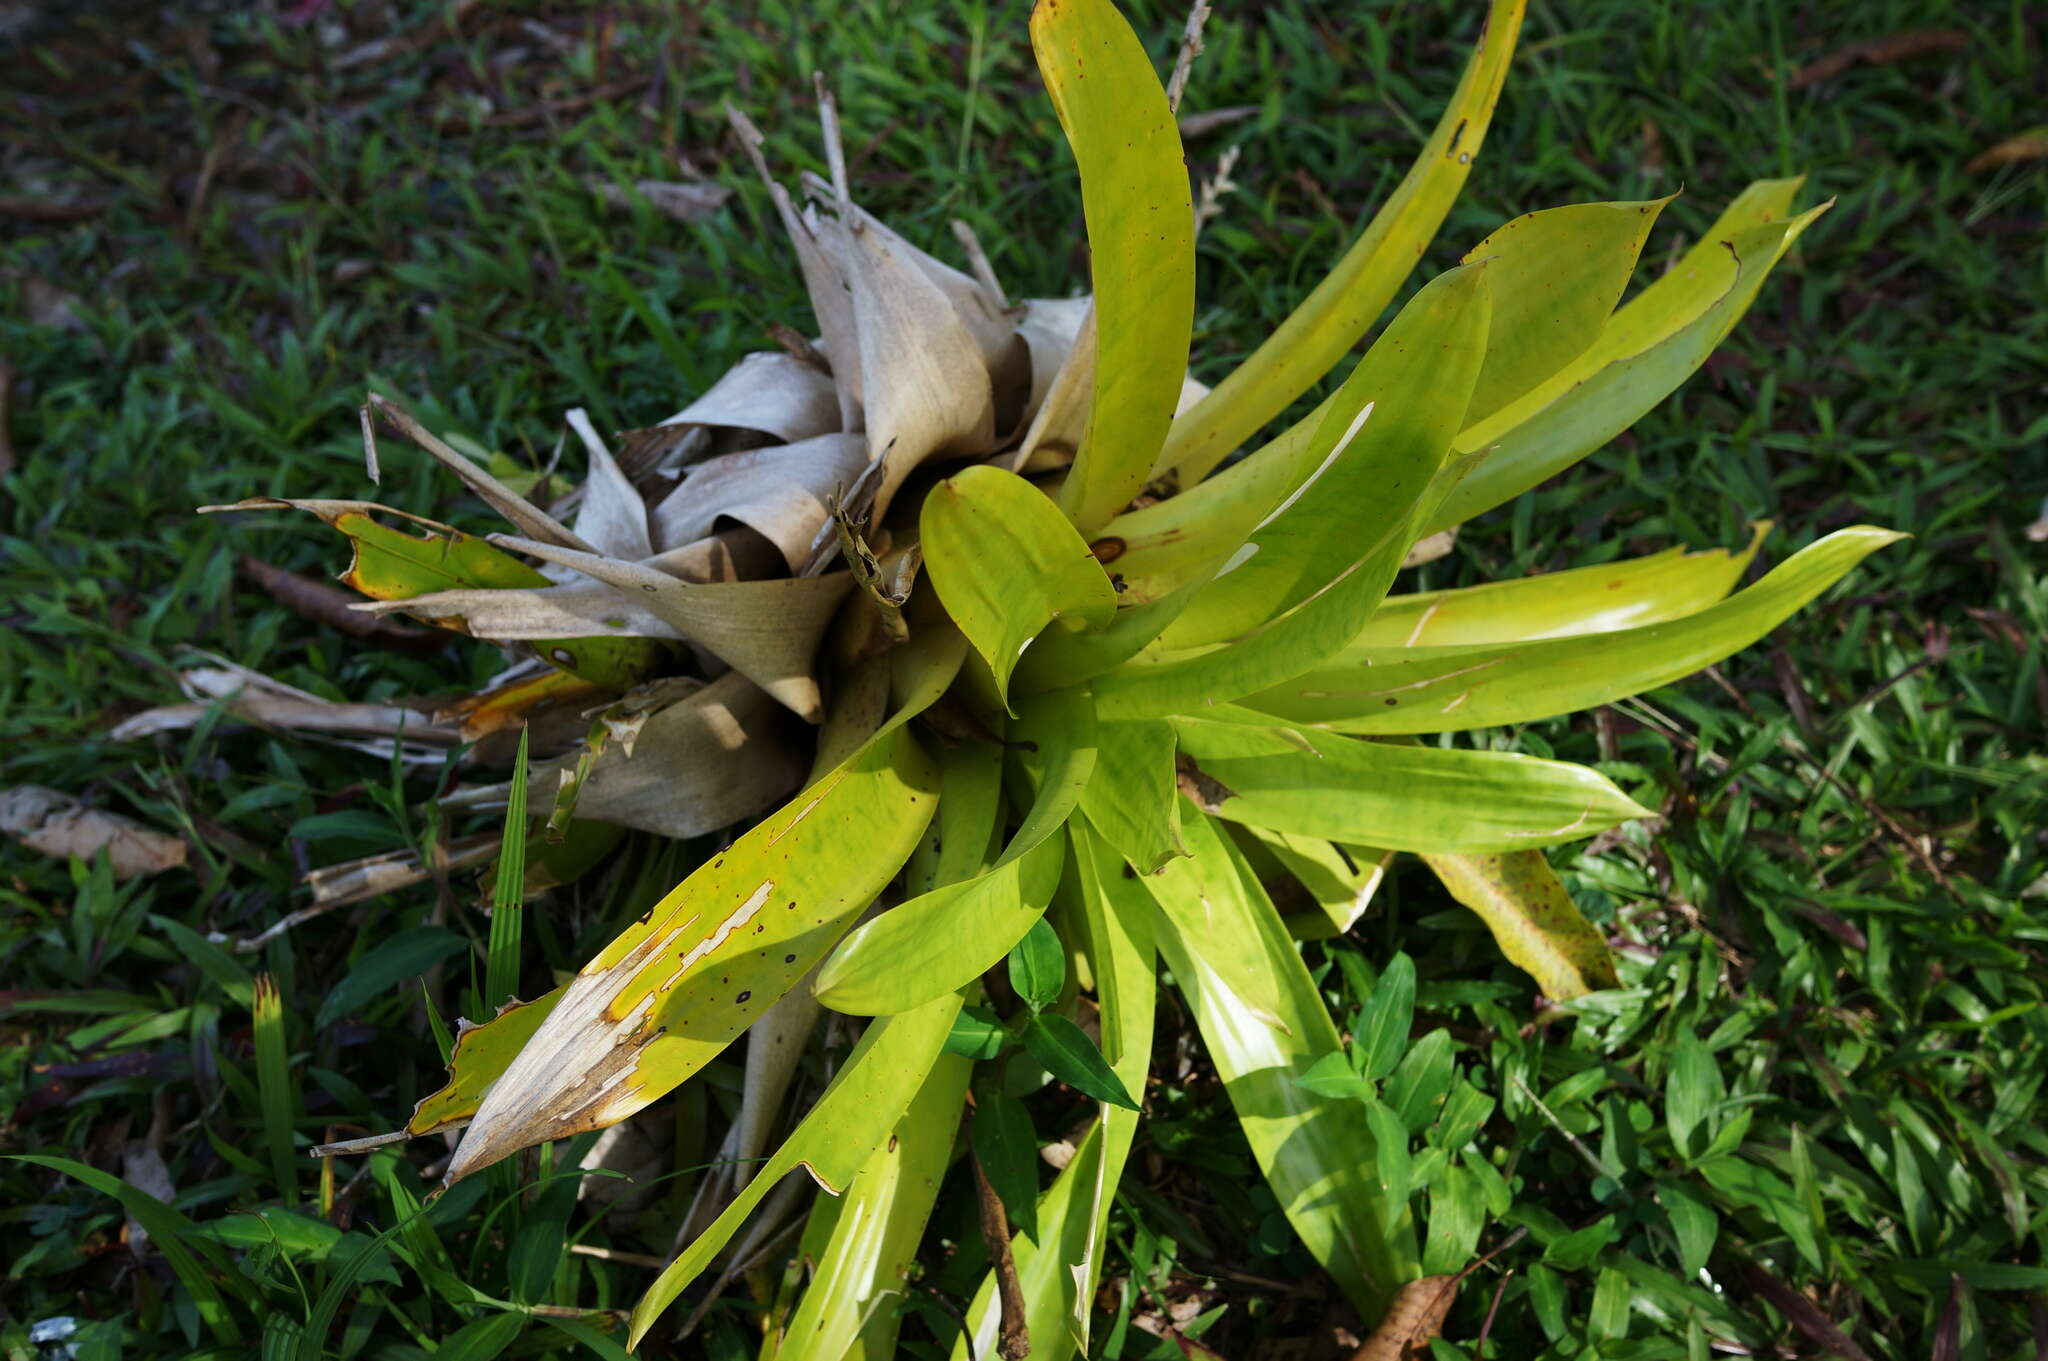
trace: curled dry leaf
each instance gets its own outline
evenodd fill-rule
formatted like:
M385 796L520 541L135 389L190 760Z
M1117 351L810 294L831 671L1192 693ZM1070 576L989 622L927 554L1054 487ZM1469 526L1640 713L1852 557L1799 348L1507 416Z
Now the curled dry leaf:
M851 485L868 464L866 443L858 434L834 433L782 445L724 455L693 466L679 486L651 510L656 544L665 549L692 543L709 535L725 519L750 527L776 545L791 573L800 572L828 515L826 501L840 489Z
M628 753L621 744L607 744L583 777L576 807L577 816L679 838L698 836L760 813L793 790L806 767L782 726L781 710L762 690L735 671L641 721ZM462 788L441 800L444 807L463 809L503 806L510 784ZM530 788L553 790L564 772L573 772L578 758L573 754L531 764Z
M842 429L836 388L830 376L782 351L763 351L744 356L703 395L658 427L709 426L761 431L791 444Z
M104 850L117 880L156 874L186 864L188 848L183 840L163 834L128 816L94 809L68 794L41 786L21 785L0 792L0 829L30 849L55 858L75 857L90 862Z

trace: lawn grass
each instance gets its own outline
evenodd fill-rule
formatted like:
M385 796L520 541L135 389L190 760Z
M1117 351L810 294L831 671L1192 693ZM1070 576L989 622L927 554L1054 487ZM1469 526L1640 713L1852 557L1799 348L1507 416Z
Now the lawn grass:
M1536 3L1483 156L1419 281L1511 215L1556 202L1683 192L1644 257L1658 269L1751 177L1808 172L1804 203L1836 198L1707 372L1580 469L1466 528L1453 555L1414 573L1421 590L1742 538L1750 521L1776 520L1768 558L1859 520L1912 532L1767 641L1707 675L1604 711L1477 739L1601 765L1662 820L1552 857L1583 907L1618 940L1624 987L1533 1014L1531 986L1425 876L1399 875L1358 931L1307 951L1342 1023L1399 950L1419 965L1417 1047L1496 1103L1481 1136L1498 1176L1440 1179L1417 1204L1434 1218L1483 1213L1482 1253L1439 1356L1828 1355L1833 1327L1870 1357L2008 1358L2048 1346L2048 1169L2043 942L2048 933L2048 567L2025 531L2048 494L2048 167L1966 170L1976 153L2042 118L2040 16L2015 5L1651 6ZM289 24L268 6L194 8L170 28L109 4L0 39L3 194L93 205L76 223L0 219L0 355L17 369L7 427L18 468L0 486L0 784L51 784L194 840L192 868L137 883L0 849L0 1141L161 1185L197 1221L278 1204L282 1111L299 1143L396 1126L441 1076L433 1027L479 1010L489 929L468 876L313 921L244 956L207 943L253 935L303 901L303 869L421 841L432 775L224 726L132 745L105 737L115 719L174 696L173 664L199 646L333 699L452 692L494 670L490 648L459 644L431 657L367 649L294 616L235 572L238 554L330 574L343 557L323 527L274 516L193 517L191 507L254 495L366 495L355 408L367 386L406 396L433 427L544 464L573 405L610 430L663 418L807 305L768 208L722 128L726 98L764 127L777 166L820 169L809 73L833 81L862 201L912 240L950 257L949 218L970 222L1013 296L1068 294L1086 278L1077 192L1015 8L961 4L713 7L504 5L451 28L436 6L358 3ZM667 1252L675 1205L597 1221L545 1164L466 1182L415 1220L429 1148L298 1171L308 1224L227 1220L245 1319L271 1314L263 1345L348 1356L581 1354L608 1319L506 1315L473 1297L603 1310L629 1306L649 1277L631 1258L557 1257L563 1232L628 1255ZM1188 146L1197 176L1240 143L1235 192L1200 244L1197 375L1215 378L1281 319L1392 185L1453 84L1477 7L1422 4L1379 16L1288 2L1218 12L1186 108L1257 110ZM1349 1318L1266 1195L1185 1018L1161 1015L1162 1059L1114 1225L1094 1355L1338 1356ZM45 1167L0 1170L0 1343L27 1358L27 1325L54 1314L90 1321L79 1355L233 1355L157 1260L137 1266L117 1203ZM634 844L616 873L526 914L524 991L577 964L709 849ZM970 1196L950 1181L928 1240L905 1351L937 1355L981 1267ZM600 203L590 184L675 177L678 154L740 189L727 210L690 226ZM386 447L381 501L471 527L487 517L421 457ZM1961 43L1789 89L1795 69L1856 41L1929 26L1958 29ZM666 1165L691 1168L738 1079L730 1060L680 1095ZM751 1356L756 1295L736 1287L671 1355ZM1149 4L1130 11L1164 65L1182 15ZM1041 1139L1064 1136L1082 1105L1049 1091L1032 1102ZM401 49L352 66L336 57L391 32ZM259 973L282 990L281 1016L260 1007Z

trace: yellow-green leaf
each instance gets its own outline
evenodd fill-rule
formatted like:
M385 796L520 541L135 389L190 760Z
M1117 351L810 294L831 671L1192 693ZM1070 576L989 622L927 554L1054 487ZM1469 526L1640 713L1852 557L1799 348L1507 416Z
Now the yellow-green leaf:
M1034 52L1051 101L1073 151L1080 177L1093 280L1097 345L1093 393L1085 431L1061 493L1061 507L1084 534L1091 533L1124 507L1144 485L1174 417L1186 371L1194 308L1194 230L1190 185L1176 121L1143 44L1110 0L1039 0L1030 22Z
M927 574L951 618L989 665L999 692L1006 691L1012 668L1036 635L1056 618L1069 628L1102 627L1116 611L1116 592L1080 536L1041 491L1017 475L989 466L974 466L934 486L923 507L919 523Z
M1162 647L1185 648L1236 637L1308 600L1369 558L1406 554L1408 522L1463 422L1466 394L1484 370L1495 330L1491 297L1495 261L1464 265L1431 281L1400 313L1354 369L1330 403L1304 457L1315 461L1315 470L1232 554L1161 637ZM1357 626L1332 622L1342 636L1328 640L1341 644ZM1365 581L1392 576L1367 570ZM1204 698L1234 698L1211 690ZM1356 603L1338 614L1358 613Z
M1002 959L1046 909L1059 882L1065 842L1056 834L1078 804L1096 760L1096 724L1085 688L1032 697L1011 729L1014 739L1035 748L1036 793L1017 832L993 866L984 874L934 889L877 916L852 932L820 969L814 992L825 1005L850 1014L876 1015L902 1011L960 987Z
M1447 749L1373 741L1262 723L1248 712L1219 708L1242 723L1175 718L1181 751L1195 763L1182 788L1192 791L1206 811L1233 821L1340 841L1411 851L1503 851L1538 847L1584 838L1626 820L1650 815L1603 776L1588 768L1511 753Z
M942 1053L885 1140L874 1148L838 1204L833 1229L811 1272L810 1283L783 1333L784 1345L773 1353L792 1361L886 1361L896 1355L895 1339L902 1312L891 1297L902 1291L955 1146L972 1060Z
M831 1194L843 1194L921 1090L941 1057L941 1048L962 1002L958 995L947 995L915 1010L878 1019L870 1024L817 1103L711 1226L682 1250L633 1308L628 1346L636 1346L663 1311L696 1279L768 1193L788 1173L800 1165Z
M1304 1245L1367 1317L1377 1317L1398 1286L1417 1272L1413 1227L1403 1207L1385 1204L1375 1174L1377 1144L1363 1102L1319 1095L1296 1081L1318 1060L1341 1051L1339 1036L1306 968L1267 896L1210 817L1189 816L1183 825L1193 854L1140 881L1158 902L1159 949L1181 989L1265 1178Z
M1059 1361L1085 1351L1112 1204L1140 1115L1116 1106L1099 1105L1099 1118L1037 1206L1038 1236L1015 1235L1012 1246L1035 1361ZM1150 1058L1155 1001L1154 926L1149 898L1135 880L1126 877L1113 850L1077 822L1071 831L1089 957L1095 971L1103 1055L1128 1091L1140 1094ZM954 1361L995 1356L1001 1309L992 1272L985 1276L967 1311L967 1334L954 1344Z
M1174 766L1175 738L1171 725L1158 719L1100 725L1097 732L1097 757L1094 775L1083 793L1080 807L1091 825L1140 873L1152 873L1172 858L1187 854L1179 832L1179 803Z
M1453 99L1405 177L1332 271L1259 348L1199 403L1174 422L1159 461L1160 469L1179 469L1183 486L1194 484L1336 364L1377 319L1399 289L1455 201L1487 132L1522 22L1525 0L1494 0Z
M711 1060L814 967L903 864L920 839L937 798L931 762L901 725L889 727L839 769L806 789L706 864L585 966L526 1045L489 1088L450 1165L452 1181L532 1144L617 1122L661 1096Z
M1692 615L1640 627L1529 642L1443 647L1348 649L1339 664L1316 670L1243 701L1245 706L1282 717L1289 722L1359 734L1435 733L1517 723L1583 710L1679 680L1750 645L1853 569L1865 556L1904 536L1891 531L1861 525L1830 534L1778 566L1755 585Z
M1732 553L1724 548L1689 554L1677 546L1653 555L1459 589L1387 597L1366 627L1331 663L1337 665L1373 654L1377 649L1521 642L1630 628L1690 615L1723 599L1742 576L1770 526L1760 522L1745 549Z
M1547 998L1563 1000L1619 984L1614 964L1601 933L1586 920L1540 850L1528 850L1499 854L1471 855L1428 855L1423 858L1455 898L1480 916L1509 961L1530 974Z
M1713 353L1756 296L1770 270L1826 205L1788 221L1772 220L1703 241L1680 265L1615 313L1596 341L1579 357L1523 395L1466 428L1455 441L1458 453L1485 456L1477 469L1463 476L1419 529L1431 534L1500 504L1566 468L1623 431L1677 388Z
M1140 656L1102 675L1095 688L1102 717L1124 719L1191 712L1268 687L1309 669L1340 649L1361 630L1381 601L1411 541L1414 519L1431 511L1429 479L1440 467L1483 353L1490 309L1481 264L1449 270L1419 291L1352 378L1376 384L1379 404L1352 444L1351 454L1377 478L1344 477L1341 485L1357 490L1359 501L1348 507L1309 488L1274 518L1275 530L1299 511L1300 540L1278 533L1235 554L1200 594L1214 595L1213 604L1195 603L1175 622L1180 638L1221 638L1259 616L1261 598L1302 603L1229 645ZM1245 592L1231 586L1232 572L1251 570L1270 551L1273 566L1258 569L1259 591ZM1337 432L1323 448L1341 449L1343 409L1333 407L1324 418Z
M1574 204L1527 213L1498 228L1463 257L1465 262L1492 261L1488 276L1493 303L1493 324L1488 334L1487 356L1463 419L1467 424L1483 418L1560 370L1594 343L1621 298L1649 231L1669 197L1653 201Z

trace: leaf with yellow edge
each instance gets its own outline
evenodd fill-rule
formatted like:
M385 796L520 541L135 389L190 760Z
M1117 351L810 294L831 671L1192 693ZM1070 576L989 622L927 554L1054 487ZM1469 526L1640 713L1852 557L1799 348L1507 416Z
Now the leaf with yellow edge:
M368 502L258 497L230 505L201 507L202 511L295 508L311 512L349 539L353 553L351 565L338 579L373 600L394 602L456 589L532 589L553 585L543 574L487 542L445 525ZM539 656L588 683L623 692L658 672L670 657L668 646L655 639L594 636L536 640L532 645ZM411 535L378 522L378 513L412 520L428 533ZM460 618L421 613L423 621L457 632L469 632Z
M800 1165L831 1194L843 1194L931 1075L962 999L951 993L914 1010L880 1018L870 1024L815 1105L713 1224L683 1249L633 1308L628 1346L635 1346L666 1308L696 1279L774 1186Z
M451 1182L532 1144L616 1123L666 1093L710 1061L818 963L912 853L933 811L935 778L929 758L900 724L887 729L836 771L806 789L698 870L584 967L519 1054L488 1089L449 1167Z
M919 521L926 571L948 614L986 661L1001 695L1020 656L1043 629L1057 618L1066 628L1101 627L1116 611L1116 591L1083 540L1041 491L1015 474L989 466L972 466L934 486L924 504Z
M1256 351L1200 402L1173 423L1157 465L1159 470L1178 469L1183 487L1199 482L1241 443L1331 369L1380 316L1435 235L1461 189L1486 135L1522 23L1525 0L1494 0L1453 98L1405 177L1332 271Z
M460 1126L472 1119L488 1091L559 1003L566 989L560 987L530 1002L514 1000L503 1005L491 1020L480 1024L461 1023L449 1063L449 1081L444 1087L419 1101L405 1128L408 1135L420 1136Z
M1050 99L1074 153L1080 177L1092 272L1096 327L1093 395L1085 431L1061 491L1060 506L1084 534L1092 533L1125 506L1144 486L1174 417L1186 372L1194 309L1194 225L1189 179L1175 117L1142 43L1110 0L1039 0L1030 19L1033 47Z
M1287 722L1358 734L1433 733L1505 725L1584 710L1676 681L1747 647L1839 580L1867 555L1905 536L1893 531L1862 525L1836 532L1802 550L1744 591L1689 616L1634 628L1531 641L1451 647L1352 649L1335 665L1314 670L1243 701L1244 707L1280 716Z
M1422 857L1455 898L1480 916L1509 961L1532 976L1548 999L1563 1000L1619 984L1614 964L1602 934L1586 920L1541 851L1529 850L1496 855L1426 855Z

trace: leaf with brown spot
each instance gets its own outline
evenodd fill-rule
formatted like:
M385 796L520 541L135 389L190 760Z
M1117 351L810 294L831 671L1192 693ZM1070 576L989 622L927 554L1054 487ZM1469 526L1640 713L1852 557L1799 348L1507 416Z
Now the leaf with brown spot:
M1544 995L1558 1001L1619 984L1615 966L1600 932L1585 919L1541 851L1527 850L1502 854L1427 855L1423 857L1453 896L1480 916L1509 960L1535 978Z

